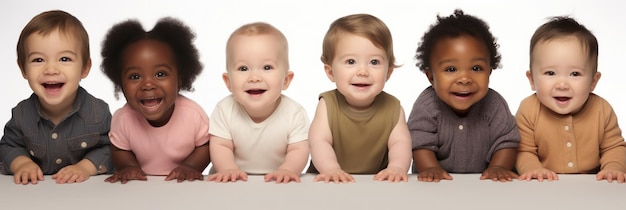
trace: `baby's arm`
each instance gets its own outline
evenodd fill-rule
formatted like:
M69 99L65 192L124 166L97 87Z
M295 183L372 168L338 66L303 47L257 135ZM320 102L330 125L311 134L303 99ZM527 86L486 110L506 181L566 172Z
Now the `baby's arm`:
M548 169L544 168L539 159L538 152L538 146L535 141L534 120L532 118L538 115L535 110L527 107L532 107L535 105L529 105L527 101L523 101L520 106L516 115L516 120L520 134L520 140L517 157L516 164L515 164L518 171L520 173L519 180L525 180L529 181L536 178L539 181L546 179L550 181L559 179L556 173Z
M323 181L327 183L332 181L336 183L341 182L354 182L354 178L349 174L342 170L337 160L332 144L332 135L328 124L328 120L325 99L320 98L314 118L312 121L309 131L309 141L311 149L312 162L320 174L315 177L313 181Z
M217 173L210 175L207 179L208 181L225 182L235 182L239 180L247 181L247 176L246 172L240 170L238 166L236 165L234 155L234 145L232 140L227 140L217 136L211 136L210 147L209 145L211 158L213 161L213 165L216 169Z
M124 184L131 180L140 180L144 181L147 180L146 174L142 170L133 152L120 149L112 144L111 147L111 155L116 171L113 175L105 179L105 182L115 183L115 182L119 181Z
M608 103L605 105L611 110L605 117L606 121L604 133L604 138L600 140L600 159L601 169L596 176L597 180L607 180L609 183L615 180L619 183L624 183L626 180L626 144L624 141L621 130L618 125L616 115Z
M418 175L418 180L428 182L438 182L441 180L450 180L454 179L448 174L448 172L443 169L439 163L433 151L428 149L414 149L413 152L413 159L416 167L419 172Z
M405 119L404 110L401 108L398 122L392 131L389 138L388 143L389 152L388 155L389 162L387 168L381 171L373 177L375 180L382 181L387 180L391 182L408 181L408 177L407 173L411 163L411 138Z
M99 124L99 134L98 143L93 148L89 148L81 161L73 165L69 165L62 168L55 174L51 176L58 184L82 182L99 173L105 173L110 168L110 164L106 164L110 157L111 150L110 147L110 140L108 134L110 130L111 118L108 108L103 111L105 119Z
M199 180L203 180L202 172L208 165L210 161L209 146L208 142L204 144L195 148L192 152L178 167L171 171L169 175L165 179L165 181L168 181L176 179L179 183L185 180L190 181Z
M490 163L488 167L482 174L480 178L482 180L486 179L490 179L494 181L502 181L500 182L508 181L512 181L513 178L518 178L518 175L512 171L517 157L517 148L505 148L499 150L494 153L491 159Z
M291 181L300 182L300 177L301 173L306 165L309 155L309 144L307 140L289 144L287 147L287 153L285 158L285 162L275 171L264 176L266 182L273 180L277 183L287 183Z
M25 156L18 156L12 161L10 165L10 169L14 174L14 182L17 184L24 184L24 185L29 183L29 180L33 184L37 184L38 181L44 181L43 173L40 167L29 158Z
M52 175L52 178L55 179L57 184L69 183L82 182L86 180L91 176L97 174L97 170L94 164L90 160L86 159L82 159L82 160L75 164L66 166L60 169L56 174Z

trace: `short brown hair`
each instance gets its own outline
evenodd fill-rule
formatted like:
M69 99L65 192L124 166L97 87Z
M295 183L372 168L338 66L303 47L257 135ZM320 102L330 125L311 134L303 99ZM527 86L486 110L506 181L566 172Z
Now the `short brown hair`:
M550 19L550 20L539 27L534 33L530 42L530 65L532 65L533 59L532 53L537 44L541 42L561 38L568 36L574 36L579 40L584 50L586 50L589 59L593 67L593 72L597 72L598 62L598 42L595 36L585 27L572 18L564 16L557 16Z
M324 38L321 60L324 64L330 64L334 58L336 50L336 44L340 33L348 33L358 35L366 38L372 42L375 46L384 50L387 56L387 60L389 61L389 67L398 67L395 63L395 58L393 50L393 43L391 33L386 24L376 17L368 14L355 14L351 15L345 16L334 21L330 26Z
M64 11L58 10L51 10L39 14L31 19L23 29L19 37L17 45L17 51L18 63L21 67L25 64L26 54L25 50L26 40L29 36L35 33L41 34L45 36L57 30L63 35L70 35L73 37L78 39L82 45L82 51L80 54L82 57L82 65L86 66L90 59L89 40L88 34L80 21L72 15Z
M270 24L263 22L255 22L247 24L240 27L233 32L231 34L227 42L226 50L227 70L230 62L230 48L231 44L233 38L240 35L249 35L247 36L256 35L275 35L279 39L281 44L284 51L285 59L287 70L289 69L288 44L287 40L283 33L275 27Z

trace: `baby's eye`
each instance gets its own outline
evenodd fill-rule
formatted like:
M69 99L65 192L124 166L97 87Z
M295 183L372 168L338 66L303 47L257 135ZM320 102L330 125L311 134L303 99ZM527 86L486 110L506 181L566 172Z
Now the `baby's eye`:
M344 62L347 64L348 64L352 65L356 63L357 62L353 59L349 59Z
M168 74L162 71L160 71L156 73L155 77L159 78L162 77L166 77L167 75Z
M59 61L64 62L68 62L72 61L72 59L68 57L61 57L59 60Z
M379 65L380 63L381 62L377 59L374 59L370 61L370 64L373 65Z
M544 75L552 76L556 74L555 73L554 71L547 71L543 73L545 74Z
M249 70L247 66L241 66L236 69L239 71L248 71Z
M266 70L270 70L274 69L274 67L270 65L267 65L263 66L263 69Z
M481 71L484 69L480 66L474 66L470 69L473 71Z
M572 72L571 74L570 72L570 76L576 77L581 76L583 75L579 72Z
M138 80L142 77L140 75L136 74L131 74L128 78L128 79L133 80Z
M36 63L40 62L44 62L45 61L41 58L35 58L31 60L31 62Z
M457 70L456 67L450 66L449 67L445 67L444 70L446 72L455 72Z

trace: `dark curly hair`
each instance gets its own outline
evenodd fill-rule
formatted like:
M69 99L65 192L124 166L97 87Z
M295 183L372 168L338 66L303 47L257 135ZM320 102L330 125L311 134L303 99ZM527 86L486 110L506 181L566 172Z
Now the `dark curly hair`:
M122 87L122 55L125 49L132 44L142 40L151 39L159 41L168 45L172 51L178 69L178 73L181 83L180 90L193 91L192 85L197 76L201 73L203 67L199 59L199 54L197 49L193 43L195 35L190 28L180 21L171 17L160 18L151 31L145 31L139 21L135 20L128 20L114 25L108 32L102 44L102 49L101 54L103 58L101 66L101 69L114 84L114 90L116 98Z
M445 17L437 16L437 22L429 27L431 28L424 34L420 43L417 49L415 58L418 60L416 66L423 72L430 70L430 58L434 47L441 39L453 37L454 38L464 35L468 35L484 42L490 54L490 64L492 69L496 69L500 67L501 56L497 50L499 46L496 42L495 37L490 33L488 25L484 21L473 16L464 14L463 10L457 9L452 15Z

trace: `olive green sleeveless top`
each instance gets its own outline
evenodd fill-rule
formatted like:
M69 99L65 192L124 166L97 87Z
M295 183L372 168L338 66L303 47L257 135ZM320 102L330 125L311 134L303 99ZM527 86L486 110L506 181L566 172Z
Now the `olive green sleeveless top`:
M328 118L328 122L333 138L333 146L338 162L342 169L348 173L355 174L374 174L387 167L388 163L388 149L387 144L391 132L396 125L399 119L399 114L401 107L399 100L393 96L383 92L378 95L369 109L364 111L354 111L349 108L344 96L335 89L324 93L320 94L320 98L324 98L326 105ZM318 173L312 163L309 172Z

